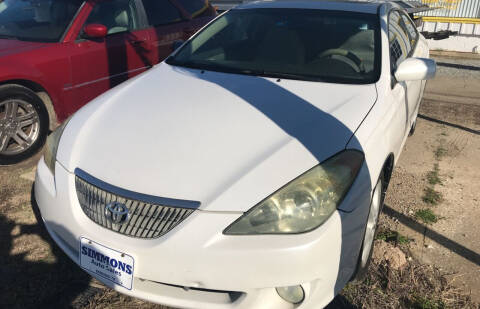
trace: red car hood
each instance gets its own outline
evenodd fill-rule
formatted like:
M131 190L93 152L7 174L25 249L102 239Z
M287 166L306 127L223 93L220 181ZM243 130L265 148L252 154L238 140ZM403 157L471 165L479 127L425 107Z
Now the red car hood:
M7 55L15 54L40 48L48 44L46 43L34 42L30 42L8 39L0 39L0 57L9 56Z

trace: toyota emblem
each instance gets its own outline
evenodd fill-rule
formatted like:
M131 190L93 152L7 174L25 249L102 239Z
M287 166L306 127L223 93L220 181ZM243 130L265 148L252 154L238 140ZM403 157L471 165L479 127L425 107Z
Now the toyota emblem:
M124 204L114 201L116 202L111 202L106 205L105 208L105 215L107 220L115 224L120 224L124 223L127 219L128 218L129 210Z

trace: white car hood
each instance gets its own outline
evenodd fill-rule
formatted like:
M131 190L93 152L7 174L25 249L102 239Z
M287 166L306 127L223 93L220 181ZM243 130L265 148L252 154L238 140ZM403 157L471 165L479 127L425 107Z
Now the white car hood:
M346 85L265 78L173 67L163 63L99 97L83 108L71 119L62 136L57 156L57 161L72 173L78 168L107 183L133 192L168 198L199 201L201 209L213 211L246 211L286 183L327 158L344 149L347 143L376 100L376 85Z

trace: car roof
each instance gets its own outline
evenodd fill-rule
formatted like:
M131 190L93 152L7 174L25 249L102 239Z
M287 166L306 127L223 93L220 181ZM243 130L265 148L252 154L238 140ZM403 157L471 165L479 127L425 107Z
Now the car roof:
M400 8L395 2L386 0L312 0L269 0L267 1L251 1L238 6L234 9L272 8L288 8L311 9L318 9L331 10L346 11L376 14L380 6L387 3L391 4L392 6Z

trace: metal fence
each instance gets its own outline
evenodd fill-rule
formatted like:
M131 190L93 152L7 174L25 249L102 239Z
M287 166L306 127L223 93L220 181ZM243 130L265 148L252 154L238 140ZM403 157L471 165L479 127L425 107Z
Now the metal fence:
M425 12L417 14L421 16L437 17L460 18L480 18L480 0L420 0L424 4L437 9ZM415 0L417 3L419 0Z

